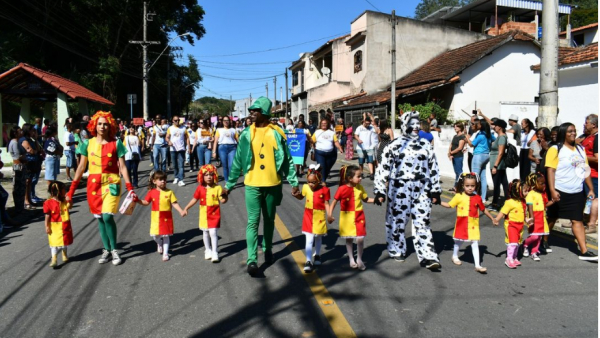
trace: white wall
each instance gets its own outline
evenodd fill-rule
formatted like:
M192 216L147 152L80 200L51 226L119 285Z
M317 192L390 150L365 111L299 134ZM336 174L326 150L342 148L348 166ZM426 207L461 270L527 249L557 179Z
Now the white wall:
M521 102L533 102L539 91L539 74L531 71L530 66L540 63L540 49L530 42L513 41L506 44L466 69L460 75L461 81L454 86L454 97L450 106L449 116L453 116L454 119L464 119L465 116L461 109L469 113L475 108L475 102L477 102L477 108L481 109L488 117L498 117L500 113L500 101Z
M559 87L558 91L559 101L559 112L558 119L562 122L570 122L574 124L580 133L586 116L593 113L598 115L599 100L598 95L599 91L598 84L598 68L591 68L588 64L572 67L567 67L559 69Z

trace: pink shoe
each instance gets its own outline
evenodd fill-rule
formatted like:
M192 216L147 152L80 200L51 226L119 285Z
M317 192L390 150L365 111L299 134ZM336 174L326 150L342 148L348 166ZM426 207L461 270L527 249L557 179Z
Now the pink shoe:
M509 259L505 260L505 265L510 269L516 269L517 265L516 265L514 260L507 260Z
M521 262L517 259L515 259L514 262L516 266L521 266Z

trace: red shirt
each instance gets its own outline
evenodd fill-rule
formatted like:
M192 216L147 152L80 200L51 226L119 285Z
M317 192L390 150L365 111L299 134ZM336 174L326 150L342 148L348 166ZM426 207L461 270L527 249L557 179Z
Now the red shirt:
M582 143L583 148L584 147L586 154L587 157L593 157L594 153L598 153L598 144L597 133L593 134L586 137ZM594 178L598 178L598 164L596 163L590 163L591 173L591 177Z

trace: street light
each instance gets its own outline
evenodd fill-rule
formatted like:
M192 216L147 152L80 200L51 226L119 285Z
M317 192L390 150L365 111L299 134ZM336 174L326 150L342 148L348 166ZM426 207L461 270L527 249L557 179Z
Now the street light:
M176 39L180 37L186 36L192 34L189 32L188 32L178 35L169 41L166 47L165 48L159 55L155 60L149 68L148 66L147 72L155 65L158 60L167 49L172 42Z

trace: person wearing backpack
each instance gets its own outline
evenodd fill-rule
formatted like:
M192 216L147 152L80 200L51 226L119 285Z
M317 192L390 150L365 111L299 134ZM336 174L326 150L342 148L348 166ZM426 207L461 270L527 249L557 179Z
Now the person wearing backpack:
M508 143L508 139L506 132L507 123L501 119L496 119L492 126L497 135L496 139L492 143L490 149L490 163L492 166L491 172L494 186L492 203L488 207L489 210L497 211L500 210L500 189L503 188L504 196L505 200L508 195L508 184L505 160L505 150Z

